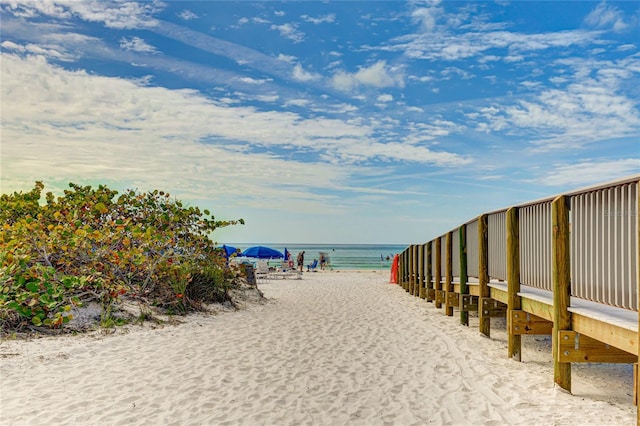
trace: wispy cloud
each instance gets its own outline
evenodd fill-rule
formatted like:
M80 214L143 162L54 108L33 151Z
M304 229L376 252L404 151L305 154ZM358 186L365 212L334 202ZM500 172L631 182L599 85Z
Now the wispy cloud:
M157 49L147 43L142 39L138 37L134 37L128 38L123 37L120 41L120 47L125 50L133 51L137 52L153 54L159 53Z
M616 7L603 0L598 5L593 11L586 16L584 22L587 26L602 29L610 29L614 31L625 31L630 26L625 21L623 13Z
M44 16L61 19L77 16L88 22L102 22L107 28L120 29L145 28L156 25L152 15L163 8L163 4L157 0L153 1L142 3L129 1L117 2L108 1L104 2L49 1L25 2L15 1L3 2L2 8L14 14L27 17Z
M186 21L187 21L200 18L199 17L199 16L193 12L189 10L184 10L179 13L180 18Z
M304 39L304 33L297 29L296 24L286 23L288 24L275 25L275 24L271 26L271 29L279 31L282 36L293 41L295 43L301 43Z
M321 79L321 75L305 71L301 64L295 64L292 74L293 78L299 81L303 81L303 82Z
M629 175L636 174L640 171L640 158L630 158L606 162L600 161L582 161L576 164L558 165L552 170L538 179L540 183L550 186L572 186L577 187L602 182L619 178Z
M637 101L622 93L622 88L640 74L640 59L632 57L618 63L601 61L565 60L559 61L573 69L573 77L554 80L559 84L568 81L566 87L558 89L543 89L539 95L529 99L519 101L514 104L482 109L482 114L489 121L480 121L479 129L498 131L505 129L507 125L533 132L531 139L538 149L570 149L593 143L637 135L640 130L640 115L636 107Z
M321 16L317 17L313 17L308 15L302 15L301 18L304 21L309 22L314 24L331 23L335 22L336 18L335 14L328 14Z
M334 74L332 79L333 85L337 90L349 91L360 86L368 86L377 88L394 87L404 87L404 76L401 68L388 66L386 61L379 61L368 67L362 67L354 73L350 73L342 70L338 71Z

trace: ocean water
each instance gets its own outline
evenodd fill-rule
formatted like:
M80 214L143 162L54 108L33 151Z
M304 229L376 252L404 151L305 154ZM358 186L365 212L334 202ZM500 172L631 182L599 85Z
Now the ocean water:
M328 269L337 270L389 270L393 259L394 255L402 252L406 247L406 245L381 245L367 244L361 245L353 244L337 244L333 245L329 244L291 244L275 243L237 244L229 243L229 245L239 248L243 250L255 245L260 245L270 247L283 252L285 248L291 253L294 263L299 251L305 251L305 265L311 264L315 258L319 261L320 256L320 252L327 253L329 260ZM273 260L271 263L276 264Z

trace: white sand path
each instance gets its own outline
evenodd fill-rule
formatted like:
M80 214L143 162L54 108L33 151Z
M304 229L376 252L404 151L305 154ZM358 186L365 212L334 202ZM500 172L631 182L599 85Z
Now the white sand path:
M410 296L398 286L387 284L388 272L308 272L302 280L282 280L259 284L270 302L215 316L190 316L185 324L156 329L133 327L129 333L110 336L68 336L27 341L6 341L0 344L0 425L301 425L626 425L635 424L631 366L587 366L574 369L574 396L554 388L552 366L544 338L526 340L521 363L506 359L506 342L498 329L491 339L480 336L476 327L463 327L426 302Z

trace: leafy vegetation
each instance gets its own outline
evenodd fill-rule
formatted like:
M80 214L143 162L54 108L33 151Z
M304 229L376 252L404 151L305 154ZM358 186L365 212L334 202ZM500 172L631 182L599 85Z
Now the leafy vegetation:
M216 248L208 235L218 228L244 223L242 219L235 221L218 221L207 210L186 206L163 191L141 193L130 190L120 195L104 185L94 188L71 183L63 196L55 198L49 191L41 203L44 184L38 181L29 193L2 194L0 200L0 331L18 330L37 327L60 328L72 319L72 308L88 301L98 301L102 307L101 323L105 326L113 325L112 310L114 303L124 297L149 303L179 313L199 308L202 303L225 300L235 274L226 267L222 250Z

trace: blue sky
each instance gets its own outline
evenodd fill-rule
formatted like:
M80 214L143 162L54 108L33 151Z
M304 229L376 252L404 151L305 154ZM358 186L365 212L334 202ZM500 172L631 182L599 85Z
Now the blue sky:
M542 1L423 2L345 1L337 2L111 1L1 1L1 192L28 191L38 179L57 194L70 182L94 185L104 183L115 189L164 190L184 201L211 210L218 219L244 218L247 225L221 229L212 236L218 242L349 243L410 243L427 241L484 212L640 172L640 14L638 1L608 2Z

